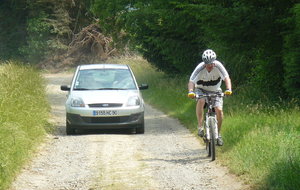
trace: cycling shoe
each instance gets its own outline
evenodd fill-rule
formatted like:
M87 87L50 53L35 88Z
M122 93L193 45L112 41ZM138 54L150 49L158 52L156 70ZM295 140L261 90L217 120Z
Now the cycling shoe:
M198 128L198 136L203 137L204 136L204 132L203 128Z
M223 146L224 143L221 136L220 135L217 139L217 145L219 146Z

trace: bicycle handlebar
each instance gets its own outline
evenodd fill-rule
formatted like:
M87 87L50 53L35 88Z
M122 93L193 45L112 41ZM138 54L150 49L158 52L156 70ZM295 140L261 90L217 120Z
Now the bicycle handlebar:
M209 93L198 95L200 94L196 94L196 97L194 98L198 99L203 98L209 97L207 98L212 97L224 97L225 96L224 93L220 92L216 93L212 93L208 94Z

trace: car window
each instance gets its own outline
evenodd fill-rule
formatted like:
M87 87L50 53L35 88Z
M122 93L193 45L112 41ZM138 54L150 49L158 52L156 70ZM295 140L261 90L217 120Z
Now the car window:
M93 69L89 70L81 70L78 72L74 86L74 90L91 90L120 89L136 89L136 86L133 78L130 71L126 69Z

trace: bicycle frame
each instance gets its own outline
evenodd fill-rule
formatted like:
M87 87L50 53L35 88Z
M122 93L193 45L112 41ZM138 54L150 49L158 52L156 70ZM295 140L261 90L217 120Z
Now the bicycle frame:
M211 97L209 97L207 103L208 101L208 108L205 115L205 124L206 136L206 140L211 140L210 130L212 130L213 133L214 131L214 138L216 139L218 136L218 127L217 123L218 123L216 116L216 114L213 107L212 106L212 102Z
M206 102L208 106L207 105L207 110L205 116L205 123L204 121L205 127L204 126L205 134L203 138L203 139L206 144L206 148L208 152L208 156L211 157L212 161L216 160L215 159L216 151L215 152L216 141L218 137L218 123L215 111L213 107L213 97L222 97L225 95L222 93L217 93L215 94L210 94L196 95L196 100L198 100L201 98L206 98Z

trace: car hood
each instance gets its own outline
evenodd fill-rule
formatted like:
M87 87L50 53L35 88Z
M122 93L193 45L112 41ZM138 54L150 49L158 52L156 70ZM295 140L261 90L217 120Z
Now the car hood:
M72 91L72 92L69 97L70 98L80 97L84 102L85 104L102 103L121 103L123 104L127 102L129 97L135 96L139 96L140 98L139 91L137 90L87 90L83 91Z

